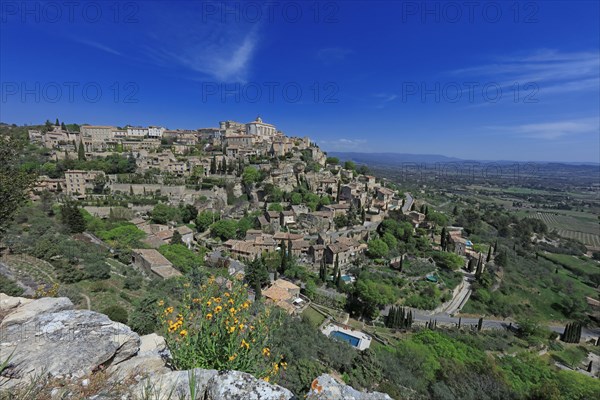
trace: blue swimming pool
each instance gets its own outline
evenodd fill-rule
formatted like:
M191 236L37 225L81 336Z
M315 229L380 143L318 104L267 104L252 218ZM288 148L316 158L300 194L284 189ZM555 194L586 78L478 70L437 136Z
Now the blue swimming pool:
M340 331L333 331L330 335L330 337L342 340L347 342L351 345L357 348L360 341L360 339L356 337L355 337Z
M341 279L346 282L350 282L352 278L351 276L347 275L343 275L342 274Z

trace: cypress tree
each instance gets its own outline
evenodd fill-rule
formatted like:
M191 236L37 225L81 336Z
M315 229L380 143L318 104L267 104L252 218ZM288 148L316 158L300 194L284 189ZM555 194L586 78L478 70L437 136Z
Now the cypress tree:
M292 243L291 239L288 239L287 257L288 259L288 266L292 264L293 256L292 247Z
M338 289L341 288L341 281L342 283L341 275L341 271L338 270L338 274L336 280L336 285Z
M490 246L488 250L487 256L486 258L486 262L490 262L492 253L492 247Z
M446 249L447 244L446 237L446 227L444 226L441 231L440 238L440 244L442 251L445 251Z
M477 326L477 331L481 331L482 330L483 318L481 318L483 317L479 318Z
M458 325L458 329L462 328L461 327L462 317L459 317Z
M173 233L172 239L171 240L171 244L182 244L182 237L179 231L175 230Z
M80 142L80 144L78 150L78 160L81 161L85 161L86 159L85 153L85 149L83 143Z
M222 167L222 172L223 174L227 174L227 162L225 158L223 158Z
M217 168L216 156L213 156L213 157L210 164L210 171L211 175L216 174Z
M482 257L480 254L479 260L478 258L476 273L476 278L480 278L483 271L483 266Z
M261 299L262 295L261 285L260 284L259 280L256 280L254 289L255 291L255 300L257 300Z
M285 243L282 239L280 245L280 268L282 273L284 273L287 268L287 259Z

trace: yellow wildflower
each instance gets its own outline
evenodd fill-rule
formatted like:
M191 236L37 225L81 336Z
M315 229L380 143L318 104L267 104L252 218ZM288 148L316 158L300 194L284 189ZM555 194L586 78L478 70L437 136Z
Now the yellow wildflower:
M158 304L161 308L164 304L164 300L160 300Z
M234 333L236 328L235 326L231 326L230 328L229 326L228 332L230 333Z
M245 341L245 339L242 339L242 341L240 347L244 347L247 351L248 350L250 346L248 342Z
M268 383L269 381L269 377L267 376L268 377L264 377L263 380Z
M235 353L231 356L229 356L229 361L234 361L237 357L237 353Z
M262 352L263 356L267 356L266 357L270 356L270 349L267 347L266 347L262 349Z
M224 295L226 297L230 297L230 294L227 292L225 292Z
M183 337L187 336L188 333L187 330L183 329L185 330L182 330L178 333Z
M229 311L231 314L235 314L236 313L236 309L232 307L229 309Z
M213 316L211 313L207 313L209 314L206 314L205 318L208 320L211 320Z
M219 313L222 309L222 307L221 306L217 306L214 311L216 312L214 313Z

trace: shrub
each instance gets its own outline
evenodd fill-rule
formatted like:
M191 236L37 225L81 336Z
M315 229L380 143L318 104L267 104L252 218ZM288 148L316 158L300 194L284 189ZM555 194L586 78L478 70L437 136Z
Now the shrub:
M123 323L127 323L128 319L128 313L126 309L118 305L114 305L108 307L102 311L105 314L113 321Z
M250 373L267 381L277 376L281 367L285 368L286 364L279 358L271 356L270 343L271 331L279 326L279 320L271 317L271 309L260 304L253 304L249 301L246 287L238 279L231 285L231 289L223 288L211 277L206 283L194 288L188 283L184 284L185 291L181 306L176 310L170 306L163 309L161 314L162 330L173 359L174 366L181 370L196 368L224 370L236 370ZM160 301L159 306L164 306L164 302Z

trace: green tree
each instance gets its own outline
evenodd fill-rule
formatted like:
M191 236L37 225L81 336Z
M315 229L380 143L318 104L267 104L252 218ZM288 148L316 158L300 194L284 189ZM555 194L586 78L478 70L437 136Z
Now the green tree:
M379 239L373 239L368 242L368 253L370 257L375 258L382 258L387 256L389 252L389 248L387 244L383 240Z
M80 233L84 231L86 227L86 223L82 213L75 203L71 202L68 202L61 206L61 221L68 229L70 233Z
M346 161L344 164L344 169L354 171L356 170L356 164L354 162L350 161Z
M175 230L171 239L171 244L181 244L182 242L182 237L178 230Z
M244 168L242 176L242 182L246 185L252 184L258 182L260 175L259 171L254 167L250 166Z
M188 223L193 220L195 220L198 215L198 210L193 205L189 204L184 204L186 205L181 204L180 207L180 213L182 222L187 224Z
M250 287L261 287L269 283L269 274L267 270L266 266L262 258L259 257L249 263L248 263L246 271L245 278L248 283Z
M83 142L80 142L80 144L78 147L78 160L81 161L86 161L85 150Z
M162 203L158 203L154 208L151 213L151 218L154 223L159 224L166 224L171 221L177 222L181 220L181 216L180 211L177 207L172 207Z
M291 203L294 205L298 205L302 203L302 195L299 193L293 193L290 198Z
M333 165L338 165L340 161L339 162L339 158L335 157L327 157L326 160L326 164Z
M205 211L200 212L196 218L196 225L199 232L203 232L207 230L214 222L220 219L220 215L218 213L214 213L208 210L203 210Z
M24 203L28 190L37 178L36 173L30 173L20 168L21 161L20 154L24 146L24 142L15 140L8 136L0 135L0 238L4 231L20 205Z
M211 233L213 237L218 237L223 240L227 240L232 239L236 237L237 229L237 221L230 219L223 219L225 220L220 220L211 225Z

